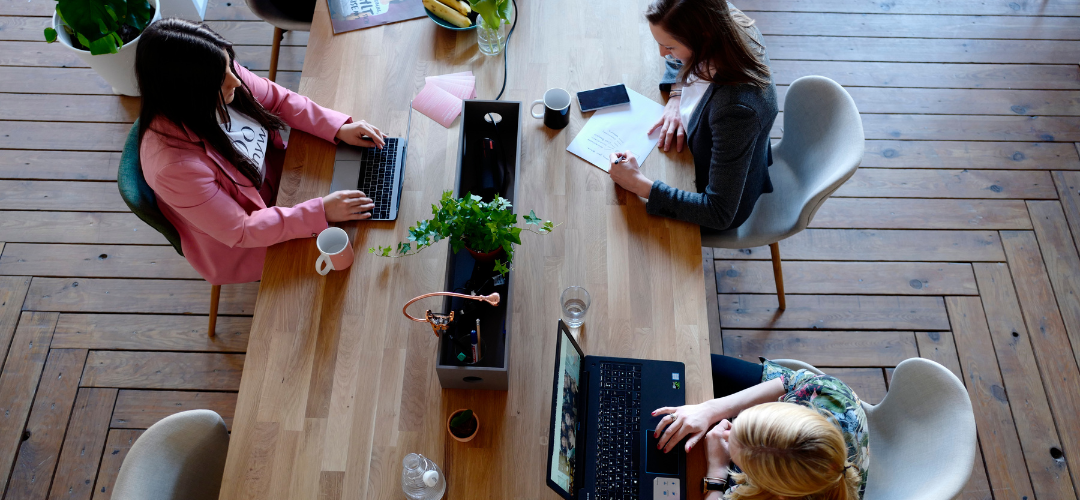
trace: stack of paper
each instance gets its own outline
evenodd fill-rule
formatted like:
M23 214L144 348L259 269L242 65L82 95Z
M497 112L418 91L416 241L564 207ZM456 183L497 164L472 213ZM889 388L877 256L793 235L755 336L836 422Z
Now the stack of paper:
M610 154L629 150L637 157L639 165L643 164L646 158L657 145L660 133L656 131L650 136L648 130L662 117L664 110L663 106L632 90L627 89L630 99L630 103L603 109L596 111L567 148L568 151L606 171L610 170Z
M464 99L472 99L476 97L475 88L475 77L471 71L431 77L425 77L426 85L413 100L413 108L444 126L448 128L461 112Z

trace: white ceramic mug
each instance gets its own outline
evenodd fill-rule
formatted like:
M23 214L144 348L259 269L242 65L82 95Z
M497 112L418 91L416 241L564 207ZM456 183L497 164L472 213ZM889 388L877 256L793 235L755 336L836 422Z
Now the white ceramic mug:
M320 255L315 264L316 270L320 275L325 275L331 270L342 270L348 268L354 260L354 253L347 234L343 229L336 227L329 227L321 232L317 238L316 242Z

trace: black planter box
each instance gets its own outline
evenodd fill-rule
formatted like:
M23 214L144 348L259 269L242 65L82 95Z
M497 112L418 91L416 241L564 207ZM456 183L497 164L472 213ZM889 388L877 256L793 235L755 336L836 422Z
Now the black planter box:
M436 369L442 388L508 390L510 322L513 271L502 277L493 271L494 262L478 262L465 248L456 253L449 251L444 290L468 294L486 295L497 291L502 299L497 307L478 301L447 297L443 311L455 311L455 319L446 333L441 336ZM455 195L460 197L469 192L489 200L497 193L514 204L517 186L521 131L522 102L468 100L464 102L459 146L458 169ZM480 319L481 355L478 362L473 363L469 333L476 326L476 319ZM492 139L494 155L489 151L485 156L485 142ZM498 114L495 125L485 118L490 113ZM459 360L459 354L465 354L465 360Z

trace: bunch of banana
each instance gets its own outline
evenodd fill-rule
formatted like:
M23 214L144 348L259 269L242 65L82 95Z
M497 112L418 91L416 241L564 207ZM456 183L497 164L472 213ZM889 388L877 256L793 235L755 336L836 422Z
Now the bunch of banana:
M472 21L467 17L471 10L470 4L464 0L423 0L424 7L439 17L456 26L463 28L467 28L472 26Z

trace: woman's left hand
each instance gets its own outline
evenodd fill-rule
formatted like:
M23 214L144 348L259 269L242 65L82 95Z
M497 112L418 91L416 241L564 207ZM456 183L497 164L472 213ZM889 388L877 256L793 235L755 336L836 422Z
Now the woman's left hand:
M387 135L381 132L378 128L362 119L357 122L343 124L334 137L350 145L361 147L375 147L380 148L384 147Z
M609 158L610 162L609 175L614 182L629 191L634 193L640 197L648 199L652 189L653 182L644 176L640 171L637 159L630 150L619 153L612 153Z

